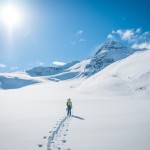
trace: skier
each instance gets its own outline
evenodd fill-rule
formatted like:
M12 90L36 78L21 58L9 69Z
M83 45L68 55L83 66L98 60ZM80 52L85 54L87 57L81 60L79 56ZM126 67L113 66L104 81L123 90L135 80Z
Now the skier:
M67 116L71 116L72 103L70 97L67 101Z

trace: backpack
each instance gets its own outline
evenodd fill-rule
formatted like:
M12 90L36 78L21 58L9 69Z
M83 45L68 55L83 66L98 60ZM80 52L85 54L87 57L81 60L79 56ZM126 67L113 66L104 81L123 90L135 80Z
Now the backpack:
M67 106L73 107L72 106L72 102L70 100L67 102Z

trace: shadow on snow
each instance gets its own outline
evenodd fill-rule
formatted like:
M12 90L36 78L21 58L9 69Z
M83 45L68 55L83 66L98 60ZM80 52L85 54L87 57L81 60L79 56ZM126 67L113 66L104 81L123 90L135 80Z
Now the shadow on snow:
M86 119L83 118L78 116L73 115L71 116L77 119L84 120Z

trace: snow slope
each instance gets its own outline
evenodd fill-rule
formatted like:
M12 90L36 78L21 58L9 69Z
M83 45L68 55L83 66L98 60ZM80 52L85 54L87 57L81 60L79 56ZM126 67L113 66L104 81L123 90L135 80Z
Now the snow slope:
M89 78L83 83L82 84L80 88L81 90L86 92L87 93L97 93L97 94L105 91L109 91L125 93L137 92L139 91L144 92L148 94L150 94L150 66L149 68L150 60L150 50L145 51L137 52L136 53L122 60L116 62L112 64L96 74Z
M14 89L19 88L30 85L37 83L44 81L39 79L40 78L33 78L25 73L21 72L17 72L15 73L1 73L0 76L0 89Z

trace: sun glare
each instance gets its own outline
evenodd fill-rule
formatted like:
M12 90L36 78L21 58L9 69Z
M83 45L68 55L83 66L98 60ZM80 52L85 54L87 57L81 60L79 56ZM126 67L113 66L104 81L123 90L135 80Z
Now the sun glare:
M21 13L16 7L11 4L9 4L5 6L1 9L0 13L1 17L1 19L2 23L7 27L10 29L11 29L16 26L20 24L22 18L21 17Z

